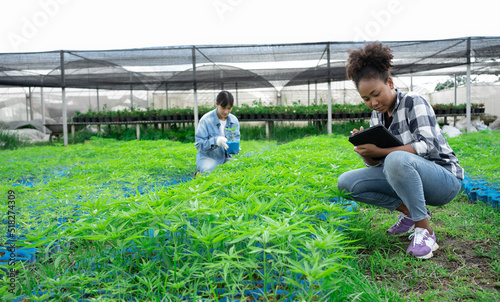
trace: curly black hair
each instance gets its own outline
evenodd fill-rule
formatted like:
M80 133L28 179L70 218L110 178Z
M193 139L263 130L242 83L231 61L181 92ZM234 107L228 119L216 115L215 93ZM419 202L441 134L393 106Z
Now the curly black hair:
M393 56L392 51L388 45L384 45L380 42L377 41L373 42L365 43L364 48L362 47L354 50L352 49L348 50L349 57L346 66L347 78L353 80L357 88L359 83L363 79L381 79L385 84L390 76L389 70L393 67L392 62Z

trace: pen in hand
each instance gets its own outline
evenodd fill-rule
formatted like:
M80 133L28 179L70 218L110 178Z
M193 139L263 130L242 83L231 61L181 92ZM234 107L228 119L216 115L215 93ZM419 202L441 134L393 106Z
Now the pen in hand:
M361 131L365 129L361 126L359 130L358 129L354 129L349 133L354 134L360 131Z

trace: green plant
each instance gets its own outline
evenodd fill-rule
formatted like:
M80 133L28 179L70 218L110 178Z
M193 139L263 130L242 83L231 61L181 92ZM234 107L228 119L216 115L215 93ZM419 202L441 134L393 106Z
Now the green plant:
M500 215L494 208L469 203L462 194L454 201L442 207L432 207L433 223L441 247L432 260L422 262L405 254L408 241L384 235L395 216L388 211L361 204L358 215L329 200L343 195L335 189L338 176L343 172L364 166L347 140L348 132L338 135L309 137L278 145L274 142L242 140L243 150L252 150L253 156L239 155L238 160L226 163L213 173L161 189L160 183L194 172L196 150L192 144L167 141L120 141L95 137L84 145L34 147L0 151L0 188L5 189L15 187L19 208L20 229L36 228L28 234L37 247L60 240L72 243L53 255L40 254L34 266L16 265L20 286L10 300L23 296L27 299L79 300L84 294L93 299L127 300L131 298L177 300L180 296L210 300L235 300L242 291L256 289L256 283L265 283L263 300L289 299L290 295L277 296L276 285L304 301L351 301L462 300L495 301L498 292L491 284L498 283L498 246ZM449 143L470 172L496 173L493 165L484 170L473 164L489 156L494 163L500 134L489 132L472 134L450 139ZM0 292L9 285L0 279ZM30 181L33 186L22 186L20 180ZM340 126L349 129L353 123Z
M147 107L145 112L144 115L146 117L158 117L159 115L159 111L158 109L154 109L154 104L155 103L151 104L151 107Z
M498 151L498 146L500 143L500 133L497 131L482 131L472 134L468 133L449 139L449 143L453 146L456 146L453 149L460 161L461 166L473 177L480 177L486 179L491 182L498 184L500 177L500 171L497 164L500 160L500 155Z
M20 136L16 133L9 133L9 132L2 129L0 129L0 149L16 149L22 146L24 146L24 142L21 140Z
M78 118L83 117L83 114L79 111L75 111L75 113L74 117Z
M198 109L198 115L202 116L211 111L212 109L211 107L203 106L199 106Z
M87 112L86 112L84 116L90 118L96 117L96 113L97 112L93 111L90 107Z
M127 117L132 116L132 108L124 108L123 110L117 111L118 116L121 117Z
M108 111L106 112L106 116L107 116L111 118L115 118L120 116L120 112L118 111Z
M170 142L166 147L164 142L114 142L96 138L83 147L74 145L57 154L55 158L44 161L41 176L58 166L71 163L71 173L57 180L57 184L38 197L47 200L44 205L53 208L62 200L76 200L77 194L82 195L78 204L82 214L75 223L65 223L56 236L45 227L47 240L58 238L71 238L78 247L71 254L64 251L48 261L40 261L40 275L34 276L23 271L20 275L31 297L39 278L43 279L43 286L57 299L77 299L82 291L76 290L74 280L80 280L79 285L88 283L91 287L106 288L116 296L125 297L131 289L137 296L160 291L165 295L183 295L201 290L206 294L213 294L215 288L221 286L232 290L226 295L234 294L250 286L234 282L259 268L267 257L275 257L276 261L263 265L265 273L254 276L270 283L276 274L289 277L285 265L290 244L288 235L295 234L294 244L311 241L307 237L310 222L326 224L316 220L314 215L294 214L304 211L305 198L317 204L309 212L319 211L318 194L306 187L323 183L316 179L301 190L291 179L283 186L284 179L297 177L296 172L258 160L253 167L253 159L245 159L245 163L226 167L238 175L222 171L222 179L209 174L201 178L197 184L181 184L168 190L145 194L138 193L129 198L119 197L117 187L126 183L132 188L164 177L160 172L167 165L172 168L194 169L194 149L192 144L181 146ZM293 147L272 153L289 159L299 149ZM92 271L92 278L106 272L106 277L94 285L84 277ZM92 187L106 179L109 189L101 190L96 195ZM161 278L161 283L156 282L158 268L172 278ZM250 186L267 187L269 192L254 193ZM37 157L55 153L51 150L36 150ZM141 278L125 279L122 274L137 274L141 270ZM68 271L64 278L56 279L56 271ZM224 266L225 281L216 280ZM289 199L299 191L300 198L292 203ZM261 227L266 228L272 236L262 236ZM138 248L142 254L120 252ZM329 220L328 227L332 228L341 222ZM268 174L277 169L282 169L281 175ZM56 199L46 198L47 193L58 195ZM295 209L283 218L284 209ZM256 176L247 171L259 170L263 170ZM267 245L263 250L251 242ZM72 212L58 207L57 213ZM22 174L34 168L25 166ZM134 164L127 159L134 153ZM219 180L224 183L224 190L220 189ZM240 181L247 183L249 187L239 185ZM28 212L22 213L28 215L42 215ZM154 260L159 255L164 261ZM246 200L235 196L248 196ZM76 154L75 148L84 152ZM311 177L311 170L304 176ZM169 239L168 244L164 240L166 235ZM278 191L284 196L275 196ZM156 249L161 244L162 250Z
M229 135L228 140L231 141L235 141L236 139L236 135L235 130L239 127L237 126L236 126L232 128L225 128L225 129Z
M266 107L263 106L262 101L260 98L257 102L257 100L254 100L252 103L253 107L252 110L253 112L251 113L260 114L265 113L266 111Z
M134 117L140 118L144 118L146 115L146 111L140 110L131 110L132 114L130 114Z

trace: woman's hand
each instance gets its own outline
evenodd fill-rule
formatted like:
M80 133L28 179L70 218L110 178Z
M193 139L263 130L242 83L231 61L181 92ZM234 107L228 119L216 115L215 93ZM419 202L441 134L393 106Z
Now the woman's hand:
M354 147L354 151L364 158L370 157L381 157L386 155L387 154L383 153L384 149L380 148L373 144L362 144L364 145L359 145Z
M378 164L380 162L377 160L375 160L371 157L377 157L371 154L378 151L378 153L381 149L376 146L372 144L364 144L366 145L362 145L356 146L354 147L354 151L358 153L363 159L363 160L367 165L374 166ZM361 126L359 130L358 129L354 129L351 131L351 135L363 130L365 129Z
M224 136L219 136L216 141L216 143L217 145L223 147L226 151L228 148L228 146L226 142L227 142L227 138L223 137Z
M358 129L354 129L351 131L351 135L363 130L365 129L361 126L359 130Z

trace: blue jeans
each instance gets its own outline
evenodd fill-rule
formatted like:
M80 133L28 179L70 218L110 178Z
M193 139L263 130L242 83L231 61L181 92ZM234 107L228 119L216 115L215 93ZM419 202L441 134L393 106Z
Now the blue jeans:
M461 189L461 181L442 166L411 153L403 151L396 151L390 153L386 158L383 166L362 168L344 173L338 179L338 190L345 190L356 201L386 208L392 211L399 207L403 202L407 207L414 221L420 221L427 217L426 205L437 206L442 206L454 199Z
M209 157L205 157L201 159L197 162L198 170L199 171L202 173L210 172L216 169L219 164L217 163L219 162L214 159ZM229 161L233 159L230 157L226 157L223 162L224 163L225 163Z

